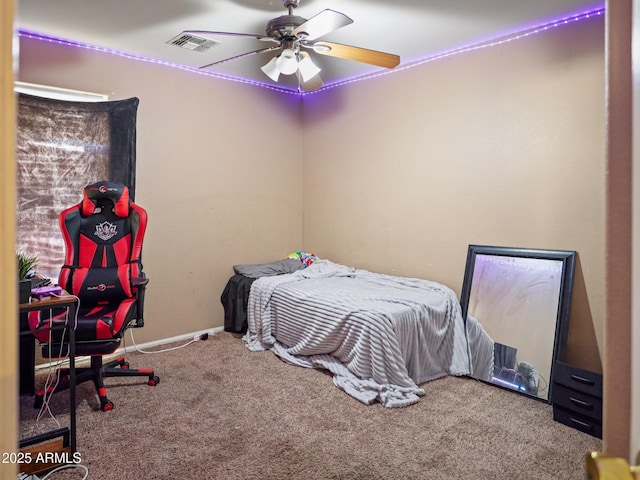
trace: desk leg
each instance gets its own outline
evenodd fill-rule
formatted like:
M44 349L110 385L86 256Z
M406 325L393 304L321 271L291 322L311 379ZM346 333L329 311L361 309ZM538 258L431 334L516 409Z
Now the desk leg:
M77 305L74 303L71 308L69 308L71 327L69 331L69 351L70 355L69 362L69 373L70 415L70 437L71 435L70 444L72 456L76 451L76 382L75 359L75 333L76 311Z
M30 332L28 324L27 313L20 313L20 329L19 352L19 383L20 387L19 392L22 395L29 395L33 396L35 393L35 375L34 371L35 365L35 338ZM29 332L29 334L23 334L23 332Z

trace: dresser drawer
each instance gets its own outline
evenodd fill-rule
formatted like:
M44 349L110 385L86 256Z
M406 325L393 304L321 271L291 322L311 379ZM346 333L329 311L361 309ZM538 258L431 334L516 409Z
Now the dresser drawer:
M555 383L553 387L552 394L552 403L559 406L601 422L602 418L602 400L598 398L579 391L570 389L560 384Z
M581 431L598 438L602 438L602 423L599 421L577 413L573 411L565 409L557 405L553 405L553 419L556 421Z
M560 362L555 362L554 366L552 379L553 385L552 389L556 389L558 384L562 385L569 388L595 397L601 399L602 397L602 375L597 373L585 370ZM555 392L551 394L555 397Z

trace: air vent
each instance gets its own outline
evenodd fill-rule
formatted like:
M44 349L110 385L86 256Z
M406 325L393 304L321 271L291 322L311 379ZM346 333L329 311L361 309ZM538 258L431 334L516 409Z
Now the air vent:
M217 41L212 40L185 33L182 33L165 43L170 44L192 51L201 52L208 50L221 43Z

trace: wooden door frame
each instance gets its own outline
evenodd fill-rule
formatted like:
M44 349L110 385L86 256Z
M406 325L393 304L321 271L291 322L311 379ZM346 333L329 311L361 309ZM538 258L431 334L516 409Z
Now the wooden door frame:
M18 330L17 315L17 284L15 252L15 125L15 95L13 91L14 75L14 66L17 62L13 52L14 38L14 0L2 0L0 4L0 106L0 183L0 349L0 416L3 422L3 433L0 437L0 452L16 452L18 444ZM18 465L0 463L0 478L15 478L18 471Z

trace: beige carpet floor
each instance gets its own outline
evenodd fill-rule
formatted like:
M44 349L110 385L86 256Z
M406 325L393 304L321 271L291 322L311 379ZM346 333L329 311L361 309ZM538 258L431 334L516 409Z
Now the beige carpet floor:
M426 395L415 405L400 409L363 405L335 387L328 373L287 365L270 352L250 353L234 335L222 333L173 351L155 354L129 353L131 367L152 367L161 378L159 385L150 388L143 380L111 378L106 380L108 396L115 404L114 410L102 413L91 383L77 387L78 451L91 479L225 479L294 479L298 480L343 479L365 480L386 479L509 479L568 480L585 478L584 457L589 451L602 449L600 440L553 421L550 405L464 377L448 377L424 384ZM21 397L21 437L55 426L49 417L37 422L31 396ZM60 423L66 426L69 416L68 393L58 393L50 405ZM81 472L68 470L54 474L53 479L82 479ZM42 384L46 372L40 371L36 380Z

